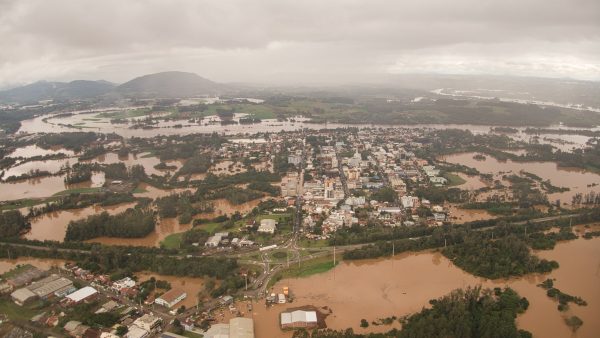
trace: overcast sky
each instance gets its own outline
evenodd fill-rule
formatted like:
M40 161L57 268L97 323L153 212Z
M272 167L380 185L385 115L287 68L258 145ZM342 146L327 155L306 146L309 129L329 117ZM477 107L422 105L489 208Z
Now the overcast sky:
M600 0L363 0L306 0L298 1L276 0L216 0L212 1L192 0L0 0L0 87L46 80L100 79L121 83L142 74L168 70L190 71L220 82L295 83L342 83L371 81L392 73L448 73L525 75L600 80Z

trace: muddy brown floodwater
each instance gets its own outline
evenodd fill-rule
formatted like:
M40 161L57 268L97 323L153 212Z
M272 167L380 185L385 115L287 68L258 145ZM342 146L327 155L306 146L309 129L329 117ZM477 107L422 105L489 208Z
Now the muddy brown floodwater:
M166 164L175 166L178 168L174 170L158 170L153 167L161 162L156 156L148 156L148 153L135 154L131 153L126 156L120 157L116 153L110 152L105 154L104 154L97 157L92 160L85 162L98 162L108 164L123 162L128 167L135 165L142 165L144 168L147 175L153 175L164 176L168 171L175 172L183 165L183 160L175 160L167 161Z
M491 288L510 286L530 301L530 308L517 318L518 326L531 332L537 337L569 337L588 338L597 337L600 330L600 279L600 237L590 240L580 239L559 243L554 250L537 252L540 257L558 260L560 268L547 275L532 274L524 277L504 280L489 280L471 275L458 268L438 252L403 253L392 259L382 259L353 262L343 262L328 272L304 278L282 280L273 287L274 292L281 292L283 286L289 286L296 299L292 304L276 305L268 309L258 304L254 310L256 337L292 336L278 329L278 317L280 312L290 307L313 305L319 307L329 307L333 313L326 318L327 326L334 329L352 328L357 332L383 332L400 325L396 322L393 326L371 326L367 329L360 328L360 320L366 318L369 322L394 315L399 317L417 312L428 305L428 301L445 295L454 289L478 285ZM571 310L563 314L557 310L557 303L546 296L545 290L536 286L547 278L556 278L556 286L564 292L581 297L588 302L588 306L582 307L571 305ZM562 317L575 314L585 322L573 337Z
M475 190L489 186L486 183L481 180L479 176L473 175L468 175L463 173L457 172L452 174L457 175L466 181L466 182L460 185L454 186L461 189L470 190Z
M465 165L476 169L483 173L513 172L517 174L522 170L536 175L545 180L549 180L554 185L560 187L567 187L571 189L565 192L548 194L549 201L553 202L560 199L561 203L571 203L572 197L577 193L587 194L594 189L587 186L595 183L600 185L600 175L579 169L559 167L555 162L515 162L508 160L505 162L499 161L493 157L485 155L486 160L476 160L472 157L477 153L469 152L471 153L461 153L445 156L440 159L450 163Z
M106 245L133 246L158 247L163 240L169 235L173 233L185 232L191 228L191 224L180 224L176 218L169 218L167 219L159 219L154 231L147 236L142 238L122 238L100 237L88 240L88 242L100 243Z
M96 206L92 206L80 209L63 210L54 212L46 213L40 216L31 219L31 229L24 237L30 240L46 240L63 241L66 233L67 227L70 221L78 220L106 211L112 215L120 213L135 206L135 203L126 203L118 205L105 207Z
M5 273L15 268L16 266L21 265L29 264L38 268L42 270L46 270L55 267L62 267L66 261L59 259L41 258L21 257L16 259L4 259L0 260L0 274Z
M4 201L7 200L14 200L28 198L38 198L51 196L56 193L67 189L67 186L65 185L63 176L51 176L49 177L37 178L12 182L4 182L0 183L0 200Z
M449 215L455 223L462 223L475 221L492 219L497 217L486 210L476 209L466 209L460 208L455 204L448 204Z
M41 156L57 154L62 153L68 156L73 156L74 152L73 151L58 147L49 149L45 149L37 146L38 145L30 145L25 147L17 148L6 157L17 157L30 158L36 156Z

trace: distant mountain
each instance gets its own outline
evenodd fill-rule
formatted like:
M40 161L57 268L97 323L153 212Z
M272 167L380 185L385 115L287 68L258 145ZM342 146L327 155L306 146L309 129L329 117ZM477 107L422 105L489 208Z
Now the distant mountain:
M53 82L41 81L27 85L3 91L0 91L0 101L5 102L10 102L27 103L50 99L59 100L73 100L94 98L108 93L114 89L115 85L106 81L97 81L78 80L67 83L63 82Z
M117 92L125 96L146 97L189 97L205 95L210 95L222 93L226 89L224 85L211 81L193 73L174 71L169 71L141 76L136 78L121 85L116 88Z

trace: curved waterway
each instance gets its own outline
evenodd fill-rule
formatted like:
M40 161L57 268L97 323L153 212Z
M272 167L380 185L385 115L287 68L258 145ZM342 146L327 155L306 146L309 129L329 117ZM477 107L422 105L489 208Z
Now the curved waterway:
M32 133L45 133L51 130L55 132L66 132L79 131L82 126L91 131L105 133L115 133L127 138L134 137L153 137L159 135L183 135L195 133L217 133L230 135L239 134L254 134L266 132L297 131L305 128L314 130L344 128L404 128L417 129L421 128L438 129L458 129L469 130L476 134L482 134L489 133L492 126L486 125L443 124L393 125L358 124L330 123L307 123L309 119L302 117L296 117L291 121L278 121L274 119L267 119L255 124L235 124L221 125L218 118L214 116L207 117L199 123L190 123L185 120L171 121L160 121L151 129L132 129L130 123L124 124L110 124L110 119L79 112L69 116L62 116L44 115L28 120L22 121L19 132ZM584 147L589 137L578 135L544 134L538 142L551 144L564 150ZM527 140L533 136L519 132L508 136L518 139ZM568 144L564 147L559 143L544 139L545 136ZM519 127L521 132L527 127ZM561 127L559 126L551 126L550 128ZM67 125L77 126L71 128Z
M308 305L330 308L332 312L326 319L328 327L335 329L353 328L357 332L385 332L401 324L372 326L367 329L360 328L360 320L366 318L369 322L394 315L399 317L417 312L428 305L429 300L441 297L458 288L480 285L491 288L509 286L530 301L530 308L517 318L518 326L533 333L534 337L569 337L588 338L597 337L600 330L600 279L600 237L590 240L580 239L559 243L554 250L537 252L540 257L557 260L561 267L546 275L531 274L524 277L498 280L490 280L473 276L460 269L438 252L403 253L393 258L343 262L328 272L304 278L281 280L273 288L273 292L279 292L287 285L296 298L293 304L285 305L276 305L270 308L257 305L253 314L257 337L266 337L275 333L279 336L289 335L278 329L278 317L280 312L288 308ZM546 296L546 290L536 286L547 278L556 278L555 286L563 292L581 297L588 302L588 306L582 307L571 304L569 312L562 313L557 310L558 303ZM563 318L575 314L585 322L576 335L572 335Z

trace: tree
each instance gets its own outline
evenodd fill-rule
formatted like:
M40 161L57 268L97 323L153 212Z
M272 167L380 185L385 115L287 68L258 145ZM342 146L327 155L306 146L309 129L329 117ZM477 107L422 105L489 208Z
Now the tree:
M128 332L128 328L125 326L118 326L116 330L116 334L119 336L123 336Z
M565 323L570 327L573 332L575 332L583 325L583 321L578 317L576 316L572 316L568 318L565 318Z
M178 318L174 319L172 326L173 326L172 331L173 329L173 333L180 335L184 333L185 330L184 329Z

